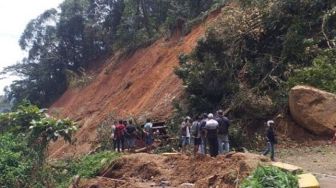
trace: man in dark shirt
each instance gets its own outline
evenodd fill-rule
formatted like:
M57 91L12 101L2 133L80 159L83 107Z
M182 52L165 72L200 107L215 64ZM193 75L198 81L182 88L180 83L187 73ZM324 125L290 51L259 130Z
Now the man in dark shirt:
M218 110L217 112L217 116L216 121L217 121L219 125L218 126L218 143L219 149L218 147L219 153L219 154L223 154L225 150L225 154L229 152L229 129L230 123L228 118L224 116L224 114L222 110ZM224 145L225 149L224 151L223 149L223 143Z
M191 129L191 136L193 137L194 143L194 156L196 156L199 150L199 148L201 144L201 138L200 123L202 119L202 116L198 116L194 121L192 124Z
M127 140L129 149L131 152L134 152L135 146L136 129L136 128L133 123L132 120L129 120L128 125L126 127Z
M266 135L267 141L267 147L263 154L263 155L267 155L270 151L271 153L271 159L272 161L276 160L274 158L274 145L277 143L275 135L273 128L274 122L273 120L269 120L268 122L267 120L267 131Z

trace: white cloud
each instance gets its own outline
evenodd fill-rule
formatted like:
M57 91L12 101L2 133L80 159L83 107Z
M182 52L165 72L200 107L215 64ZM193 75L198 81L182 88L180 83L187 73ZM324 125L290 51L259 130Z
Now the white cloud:
M21 50L18 44L18 41L24 29L29 22L31 20L35 18L46 10L52 8L56 8L64 0L0 0L0 26L1 24L0 33L0 52L1 56L0 65L0 72L6 66L14 64L18 61L22 59L24 53ZM3 88L11 82L14 78L8 78L0 81L0 95L3 94Z

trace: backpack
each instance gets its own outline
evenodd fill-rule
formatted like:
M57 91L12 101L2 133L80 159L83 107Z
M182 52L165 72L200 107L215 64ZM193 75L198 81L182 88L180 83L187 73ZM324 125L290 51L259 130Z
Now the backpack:
M196 121L194 121L191 127L191 135L195 137L197 137L198 136L199 128L200 123Z
M217 119L218 125L218 134L228 134L229 122L229 120L225 117L220 117Z

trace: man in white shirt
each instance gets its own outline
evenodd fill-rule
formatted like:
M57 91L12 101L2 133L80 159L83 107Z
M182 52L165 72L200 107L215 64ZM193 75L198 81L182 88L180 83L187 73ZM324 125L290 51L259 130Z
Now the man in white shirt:
M218 154L218 123L214 118L213 114L211 113L209 114L208 115L208 120L206 123L205 127L207 140L209 145L210 155L212 157L216 157Z
M143 131L145 134L145 139L146 149L148 153L151 149L151 145L152 146L154 140L153 135L153 129L152 131L153 124L152 124L150 119L147 119L146 121L146 125L145 123Z
M190 123L191 119L191 118L187 116L183 122L181 124L181 134L182 148L182 152L183 154L186 150L186 146L189 145L190 141L190 135L191 137L190 133L191 121Z

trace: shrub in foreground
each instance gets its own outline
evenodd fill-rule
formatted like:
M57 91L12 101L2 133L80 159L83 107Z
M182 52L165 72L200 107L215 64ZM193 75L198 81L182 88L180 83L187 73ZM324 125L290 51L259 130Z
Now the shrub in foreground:
M260 166L253 172L251 176L244 180L240 187L241 188L298 188L298 180L296 176L290 173L282 171L282 170L276 167L268 166Z

